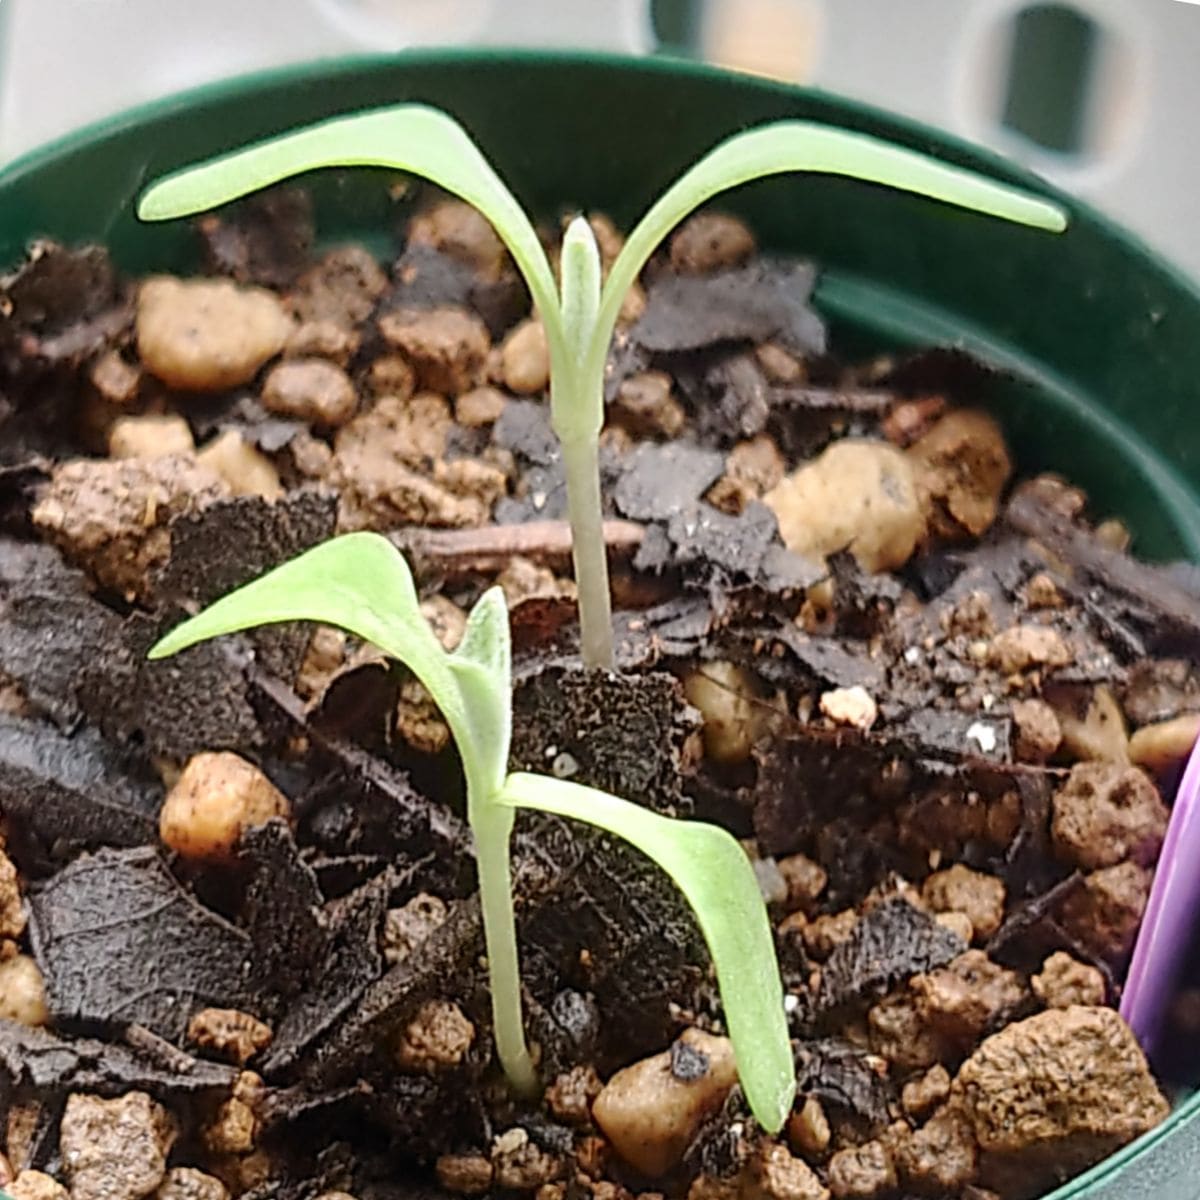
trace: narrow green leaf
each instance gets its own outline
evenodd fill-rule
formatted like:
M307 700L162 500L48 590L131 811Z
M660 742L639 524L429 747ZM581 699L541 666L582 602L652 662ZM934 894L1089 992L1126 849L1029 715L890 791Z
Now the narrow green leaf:
M596 439L603 424L603 381L601 377L583 376L582 370L592 338L600 302L602 273L599 250L590 224L581 215L572 221L564 236L561 255L561 284L563 339L563 361L552 362L551 406L554 429L562 442L583 438Z
M769 920L753 870L743 850L726 831L709 824L667 818L603 792L566 781L517 772L508 777L500 799L511 806L536 809L591 824L616 834L646 854L671 876L693 909L712 956L743 1090L758 1121L771 1133L782 1127L794 1101L795 1079L781 985Z
M687 215L719 193L756 179L783 173L806 172L846 176L918 194L987 215L1052 232L1061 232L1067 227L1067 215L1058 205L1013 187L870 136L812 122L780 121L736 135L722 143L689 169L652 206L629 235L622 250L611 267L604 287L596 332L588 357L588 373L598 379L624 296L659 243Z
M422 176L473 205L492 223L524 276L551 337L560 337L557 290L552 272L534 228L522 208L461 126L445 112L420 104L404 104L332 119L295 130L170 174L150 186L139 199L138 217L145 221L172 219L202 212L309 170L331 167L368 166L391 168Z
M469 711L450 660L421 612L411 573L402 555L384 536L364 531L335 538L304 553L220 599L164 636L149 652L150 659L165 658L198 643L233 632L289 621L308 620L336 626L374 645L406 665L428 689L450 725L468 772L483 773L474 759L473 712ZM495 773L486 776L487 787L495 787Z
M470 719L473 754L481 760L481 778L487 780L487 796L501 788L507 770L511 737L511 638L507 605L502 589L494 586L482 595L470 612L462 641L448 660Z

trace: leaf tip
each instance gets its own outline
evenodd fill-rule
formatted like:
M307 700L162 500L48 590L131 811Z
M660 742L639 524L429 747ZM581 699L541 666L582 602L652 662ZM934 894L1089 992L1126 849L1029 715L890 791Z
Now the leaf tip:
M137 201L136 208L137 220L148 223L166 219L158 199L158 185L153 185L141 194Z
M177 653L182 648L176 635L176 630L159 639L146 653L147 660L156 661L170 657Z
M146 223L166 221L186 215L191 211L186 204L181 204L174 197L176 189L172 186L176 177L170 174L154 182L141 193L136 205L136 215L139 220Z
M564 244L591 243L595 242L595 235L589 222L583 214L578 214L570 221L564 235Z

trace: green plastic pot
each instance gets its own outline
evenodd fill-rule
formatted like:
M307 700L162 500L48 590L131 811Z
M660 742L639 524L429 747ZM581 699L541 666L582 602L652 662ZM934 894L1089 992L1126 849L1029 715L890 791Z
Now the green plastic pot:
M1072 213L1071 230L1059 239L844 180L791 176L754 184L721 201L747 218L766 247L812 255L823 267L818 304L832 323L834 346L850 352L936 345L960 346L1007 370L985 399L1004 423L1024 471L1057 468L1088 489L1097 508L1124 517L1146 557L1200 559L1200 496L1191 482L1200 459L1200 422L1193 417L1194 384L1200 379L1200 292L1128 233L1068 197L1055 195ZM464 122L526 205L549 216L570 205L609 213L619 224L631 221L690 160L734 130L774 117L807 117L881 135L1052 196L1054 190L1010 164L930 129L833 96L674 61L515 53L429 52L314 64L244 78L173 97L81 131L17 161L0 174L0 263L16 262L33 237L104 241L127 271L194 267L197 244L186 224L144 227L133 216L133 199L145 183L169 169L295 125L365 106L419 99L446 108ZM1164 1125L1046 1200L1193 1200L1200 1190L1200 1099L1183 1101ZM332 172L313 180L320 230L325 239L381 242L397 217L376 172Z

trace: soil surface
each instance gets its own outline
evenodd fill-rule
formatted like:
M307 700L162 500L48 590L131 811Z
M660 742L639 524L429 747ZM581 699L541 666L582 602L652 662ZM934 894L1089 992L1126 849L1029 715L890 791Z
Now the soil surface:
M435 198L411 218L391 265L354 246L320 250L306 195L285 189L198 223L207 276L122 280L102 250L41 244L1 285L0 385L0 1181L16 1200L218 1200L524 1194L540 1199L1031 1200L1164 1120L1169 1105L1115 1009L1181 764L1200 725L1200 584L1193 569L1136 563L1125 527L1060 477L1023 478L986 403L988 371L950 351L844 366L811 304L814 266L757 253L752 232L733 218L705 213L680 228L626 299L609 366L602 469L620 673L580 669L563 474L548 416L546 339L501 244L477 213ZM287 627L224 639L152 665L144 651L185 614L336 531L383 530L413 562L433 630L453 647L475 596L497 581L509 597L516 645L513 764L600 786L660 811L719 822L745 841L775 922L799 1085L794 1113L779 1138L764 1136L743 1103L702 938L666 876L618 841L550 818L521 817L513 853L527 1020L547 1092L532 1104L509 1096L493 1058L482 936L459 765L441 714L407 672L331 628ZM1176 1006L1181 1029L1200 1028L1192 991ZM621 235L595 218L606 263Z

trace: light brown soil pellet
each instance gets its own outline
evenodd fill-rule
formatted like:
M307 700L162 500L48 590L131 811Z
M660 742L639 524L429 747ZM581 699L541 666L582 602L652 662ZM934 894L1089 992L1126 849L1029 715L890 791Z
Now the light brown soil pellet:
M179 780L166 797L160 815L160 835L164 843L186 859L221 860L233 857L242 833L273 818L289 816L289 801L256 766L229 751L195 755L187 764Z

